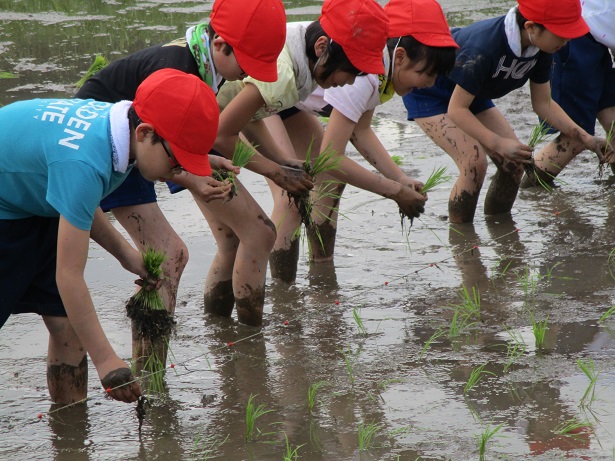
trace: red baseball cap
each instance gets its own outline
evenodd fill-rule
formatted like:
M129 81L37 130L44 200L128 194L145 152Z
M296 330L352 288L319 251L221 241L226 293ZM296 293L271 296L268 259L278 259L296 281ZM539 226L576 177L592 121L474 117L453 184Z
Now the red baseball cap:
M143 122L151 124L157 133L170 144L174 156L183 168L190 173L201 176L209 176L212 172L208 159L208 153L211 149L216 138L218 129L219 110L216 98L211 88L198 77L178 70L168 68L154 72L139 85L133 103L136 113Z
M215 0L210 18L211 25L218 35L233 47L234 54L241 69L254 79L265 82L277 82L277 59L285 44L286 34L286 16L282 0Z
M590 30L588 26L581 15L582 10L581 5L579 0L518 0L519 11L525 19L544 25L550 32L563 38L571 39L586 35Z
M451 36L450 29L442 9L437 0L392 0L383 8L390 22L389 38L396 37L411 36L424 45L435 47L449 47L460 48Z
M353 66L362 72L374 74L384 74L383 52L388 36L389 23L382 7L374 0L324 0L322 11L319 21L324 31L332 40L340 45Z

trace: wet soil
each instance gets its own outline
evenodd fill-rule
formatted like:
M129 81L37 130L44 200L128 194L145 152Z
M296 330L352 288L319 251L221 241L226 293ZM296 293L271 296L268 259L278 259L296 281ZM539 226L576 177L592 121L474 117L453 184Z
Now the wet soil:
M69 408L50 405L45 376L47 332L35 315L12 316L0 333L0 460L175 460L202 459L267 461L284 459L286 437L301 459L313 461L398 460L479 460L478 436L500 427L486 445L486 459L552 461L562 459L612 461L615 444L615 317L600 319L615 303L612 250L615 246L615 181L608 168L600 181L594 154L585 152L557 176L563 181L551 194L538 187L520 190L510 214L487 216L479 204L473 224L448 225L449 183L430 191L425 214L416 220L407 240L400 230L396 204L349 186L344 193L334 262L310 264L306 245L301 245L297 281L293 286L267 278L262 330L238 324L235 318L214 317L203 313L203 282L215 252L215 240L188 193L170 195L163 185L158 187L160 207L189 247L190 258L178 290L177 331L171 343L175 368L165 376L167 391L151 402L141 428L134 406L108 400L92 367L88 379L89 402ZM0 1L0 70L15 72L18 79L0 79L0 101L69 94L81 71L87 69L93 53L114 50L112 58L180 35L184 25L206 17L209 5L193 2L142 4L125 2L65 4L63 13L47 13L49 2L25 2L37 12L21 12L26 3ZM134 286L134 277L93 242L85 273L102 325L116 351L128 362L131 356L131 331L123 307ZM418 179L426 179L435 166L445 165L454 172L454 163L412 123L405 120L403 102L396 98L377 110L374 129L391 154L403 156L403 168ZM511 6L510 2L443 0L442 4L452 26L502 14ZM527 139L535 122L526 88L497 102L521 139ZM480 291L480 314L454 335L450 329L464 289ZM273 207L266 181L243 170L240 178L268 214ZM270 411L257 420L258 435L253 442L245 442L245 407L250 397ZM311 19L319 8L294 1L286 4L290 19ZM359 451L359 427L372 423L377 427L371 448ZM532 319L548 322L543 345L539 348L532 330ZM572 436L561 434L561 425L574 419L587 428ZM591 360L598 375L594 387L579 365ZM487 372L472 389L466 389L472 372L482 364ZM313 408L308 407L308 388L320 382ZM524 345L517 357L511 355L516 344ZM349 155L371 168L351 149ZM486 183L496 171L490 163Z

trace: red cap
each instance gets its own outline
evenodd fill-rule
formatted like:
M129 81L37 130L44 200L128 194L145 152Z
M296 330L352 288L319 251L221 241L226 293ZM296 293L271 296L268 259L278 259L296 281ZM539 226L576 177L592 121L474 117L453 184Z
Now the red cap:
M591 31L581 15L581 5L579 0L518 0L519 7L519 11L525 19L544 25L550 32L560 37L570 39L580 37Z
M210 18L211 25L218 35L233 47L234 54L242 70L254 79L265 82L277 82L277 59L284 46L286 37L286 16L282 0L215 0Z
M319 21L324 31L332 40L340 45L353 66L362 72L374 74L384 74L383 55L383 50L386 44L389 26L387 17L382 7L374 0L324 0L322 11Z
M158 135L170 144L174 156L183 168L190 173L201 176L210 175L212 171L208 159L208 153L212 147L217 135L219 114L219 110L214 93L209 86L196 76L173 69L163 69L153 73L144 80L138 88L133 103L136 113L143 122L151 124Z
M384 8L390 23L389 38L396 37L411 36L424 45L435 47L450 47L459 48L451 35L448 23L441 7L436 0L391 0Z

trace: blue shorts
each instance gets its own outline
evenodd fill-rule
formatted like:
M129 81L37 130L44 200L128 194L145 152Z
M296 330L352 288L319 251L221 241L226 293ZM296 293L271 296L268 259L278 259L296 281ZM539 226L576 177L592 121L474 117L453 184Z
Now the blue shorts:
M30 313L53 316L67 316L56 285L56 269L57 239L59 218L30 217L22 219L8 220L0 220L0 327L2 327L11 314Z
M554 54L551 83L552 89L552 98L558 103L571 119L589 133L594 135L597 113L608 107L615 106L615 71L610 53L608 48L594 39L590 33L577 39L572 40L563 48Z
M447 113L450 99L455 86L454 82L446 77L438 76L434 86L427 88L413 90L402 98L408 114L407 116L408 120L413 120L416 118L424 118ZM483 99L475 98L469 108L474 115L496 106L490 99Z

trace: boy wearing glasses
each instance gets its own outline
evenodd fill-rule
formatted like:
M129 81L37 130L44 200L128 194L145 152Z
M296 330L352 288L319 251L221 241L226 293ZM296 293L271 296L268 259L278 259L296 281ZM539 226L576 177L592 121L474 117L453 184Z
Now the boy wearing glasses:
M53 402L67 404L84 399L87 394L87 352L95 365L102 384L112 398L126 402L136 401L141 392L125 362L116 355L99 323L84 277L90 237L117 258L125 269L140 276L145 289L157 289L161 281L148 280L141 253L133 248L109 222L99 207L100 200L116 188L136 165L144 177L151 180L172 178L176 169L181 168L195 175L211 175L207 153L212 146L217 132L219 112L213 91L198 78L176 70L162 70L151 75L140 85L133 102L125 101L114 104L92 100L62 99L37 99L13 103L0 109L0 177L0 328L12 314L36 313L42 316L50 335L47 372L49 391Z

